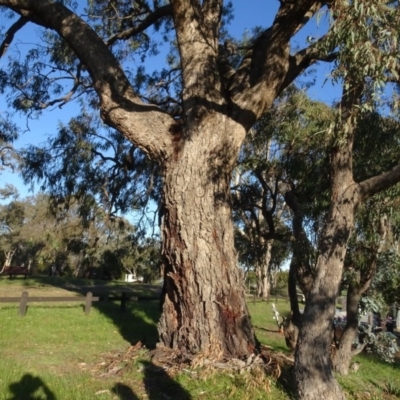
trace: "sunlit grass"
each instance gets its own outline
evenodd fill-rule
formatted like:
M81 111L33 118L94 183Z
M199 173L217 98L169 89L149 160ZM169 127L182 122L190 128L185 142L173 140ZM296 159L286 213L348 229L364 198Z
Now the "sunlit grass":
M146 344L147 348L154 348L157 341L157 323L160 313L158 301L128 302L125 312L121 312L118 301L95 303L89 316L84 315L83 306L76 303L66 304L31 303L25 317L18 317L18 304L0 304L0 400L33 399L58 400L115 399L165 399L167 395L172 399L197 399L218 400L222 397L233 399L266 399L287 400L293 398L287 389L293 382L289 371L284 371L284 379L277 381L271 377L265 377L264 387L255 385L250 375L231 372L198 371L187 368L179 373L171 369L168 373L153 364L145 350L127 361L122 375L100 376L109 360L110 353L124 353L129 346L140 341ZM361 365L359 371L346 377L339 377L340 383L346 391L349 399L395 399L400 387L398 366L387 365L370 356L361 356L356 359ZM279 332L277 324L273 318L272 305L274 299L269 302L250 300L248 304L256 334L261 343L289 355L283 335ZM280 298L275 306L281 315L286 316L289 312L289 301ZM51 294L51 281L32 280L32 286L26 286L28 291L35 285L46 285ZM152 295L154 287L137 285L141 295ZM9 285L15 285L16 291L21 289L13 279ZM57 289L61 282L56 282L52 289ZM1 287L6 282L0 281Z

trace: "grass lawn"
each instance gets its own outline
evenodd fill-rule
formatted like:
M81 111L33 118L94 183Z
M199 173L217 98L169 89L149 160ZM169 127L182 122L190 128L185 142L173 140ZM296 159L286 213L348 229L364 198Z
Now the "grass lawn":
M121 313L118 302L96 302L89 316L85 316L82 305L78 303L43 303L29 304L26 316L22 318L18 316L18 304L0 303L0 400L69 400L114 399L119 400L156 399L219 399L223 396L230 399L272 399L281 400L291 399L290 385L292 381L290 371L283 371L281 378L277 380L271 377L249 376L245 374L215 372L208 370L196 370L188 369L178 372L173 369L166 371L153 364L147 352L130 347L140 341L144 342L147 348L154 348L157 338L156 326L159 315L159 301L128 302L126 311ZM123 290L139 296L151 296L159 292L159 287L118 282L84 281L69 279L44 277L39 279L12 279L0 278L0 296L19 296L24 289L31 295L55 296L76 295L90 290L94 293L116 293ZM359 371L339 380L351 399L394 399L400 397L400 365L387 365L371 357L361 356L357 360L361 365ZM271 303L249 301L249 308L259 341L290 357L289 352L273 318ZM277 303L277 310L284 315L289 311L289 302L280 299ZM257 386L255 380L263 383Z

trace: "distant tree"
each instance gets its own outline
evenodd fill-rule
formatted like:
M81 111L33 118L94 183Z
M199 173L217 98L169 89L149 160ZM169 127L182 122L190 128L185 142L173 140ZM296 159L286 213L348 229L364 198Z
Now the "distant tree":
M6 205L0 205L0 247L2 251L2 271L11 265L14 256L20 246L19 235L24 223L24 208L23 203L17 201L13 201Z
M108 214L103 211L101 207L94 203L90 206L92 211L88 219L83 220L79 214L80 207L74 206L72 199L67 209L60 203L54 204L49 196L41 194L19 201L13 201L6 205L0 207L0 221L1 227L0 248L4 253L3 258L5 267L9 265L14 256L19 263L32 261L34 269L48 274L51 265L55 265L59 274L68 273L80 276L88 276L96 270L98 277L120 278L123 270L123 254L132 251L134 243L129 239L135 230L130 223L122 218L109 219Z

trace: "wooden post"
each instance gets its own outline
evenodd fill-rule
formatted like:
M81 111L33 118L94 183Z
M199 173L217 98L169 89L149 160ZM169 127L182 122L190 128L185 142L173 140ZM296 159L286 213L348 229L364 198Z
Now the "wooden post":
M126 308L126 303L128 300L127 294L124 291L121 296L121 301L120 310L121 312L125 312Z
M91 309L92 301L92 296L93 298L92 292L88 292L86 296L85 309L85 315L89 315Z
M19 315L21 316L25 316L27 308L28 298L28 292L23 292L21 297L19 309Z

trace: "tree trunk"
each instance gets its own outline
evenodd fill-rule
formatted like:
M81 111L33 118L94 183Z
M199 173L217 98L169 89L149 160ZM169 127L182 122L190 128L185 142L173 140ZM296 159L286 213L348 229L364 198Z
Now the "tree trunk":
M362 296L369 288L376 269L377 262L384 240L386 232L381 232L380 243L376 249L374 250L370 260L369 265L363 265L362 270L358 271L353 278L348 287L347 296L347 319L346 327L332 357L334 371L342 375L346 375L348 374L351 362L353 356L361 352L365 346L360 344L359 348L354 350L353 348L353 344L358 334L358 309L360 300Z
M326 223L321 235L319 246L319 254L316 262L314 282L311 289L307 295L305 309L301 319L300 328L295 358L295 376L297 388L301 399L314 400L322 398L336 400L345 399L343 392L334 377L331 356L331 347L333 336L333 321L336 309L336 303L343 270L343 265L347 244L354 221L354 191L351 180L343 167L343 153L337 156L336 164L342 167L334 172L338 174L334 180L331 209L328 214Z
M5 269L11 266L12 259L14 254L15 254L15 250L11 250L9 251L4 251L5 259L3 266L0 272L1 273L3 273Z
M323 398L327 400L341 400L346 398L334 376L331 355L331 347L333 336L333 322L342 275L348 240L354 225L355 206L360 202L359 188L353 179L353 171L352 164L355 118L358 109L353 105L358 104L364 86L351 81L351 90L344 90L341 105L341 120L336 129L335 144L331 147L330 160L330 182L331 194L330 205L320 237L318 245L318 255L315 266L311 271L314 279L309 290L307 288L305 309L301 319L299 334L295 357L295 377L298 395L301 399L314 400Z
M175 159L166 165L163 172L164 183L163 192L163 214L162 229L163 241L162 256L164 275L164 298L159 326L159 336L162 343L168 347L190 355L200 352L211 358L221 358L225 356L244 357L254 352L256 343L245 299L245 288L241 272L238 267L234 244L229 185L239 146L231 146L237 137L240 141L244 136L244 131L221 115L214 114L214 118L208 118L208 123L190 132L190 138L177 153ZM224 135L230 136L230 142L224 140Z
M341 277L340 268L341 257L336 253L325 263L326 276L318 281L306 300L306 305L301 321L295 357L295 376L298 393L301 399L313 400L326 399L339 400L345 397L333 374L330 349L333 337L333 321L336 305L336 293ZM323 262L320 255L319 263Z
M345 329L333 354L332 358L334 371L342 375L347 375L349 371L351 360L354 354L353 351L353 344L358 332L358 307L361 296L359 292L355 286L350 285L348 289L347 300L347 321Z
M307 294L305 309L301 319L299 335L295 358L295 375L297 388L301 399L314 400L322 398L336 400L345 399L343 392L334 377L330 351L333 337L333 321L336 309L336 305L348 240L354 223L354 202L355 194L351 171L351 157L349 153L351 146L338 148L332 155L332 194L331 205L318 247L319 253L314 271L314 280L311 288Z
M270 267L271 253L273 241L269 239L264 245L263 253L257 269L257 293L258 297L264 298L268 298L270 293L271 287L271 278Z
M295 350L297 345L299 329L301 318L297 294L296 278L298 257L296 257L293 254L289 271L288 288L291 310L291 314L283 323L286 344L291 350Z

